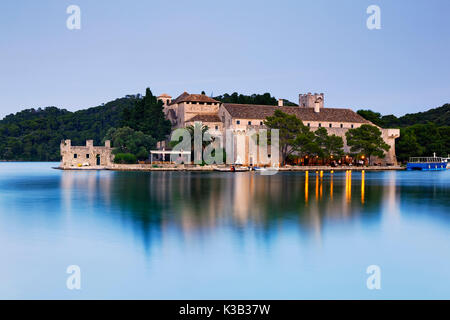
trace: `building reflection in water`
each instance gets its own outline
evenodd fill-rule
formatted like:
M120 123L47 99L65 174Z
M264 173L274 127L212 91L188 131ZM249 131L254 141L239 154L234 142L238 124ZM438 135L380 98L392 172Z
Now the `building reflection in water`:
M362 170L361 177L361 203L364 204L365 188L365 172L366 171Z
M317 172L316 174L315 189L315 195L316 203L319 199L319 178Z
M308 203L309 187L309 173L307 170L305 173L305 185L304 187L305 201L306 206Z
M332 173L331 172L330 179L330 200L334 199L333 198L333 178L334 174Z
M351 202L351 198L352 176L352 172L349 170L347 170L346 173L346 181L345 186L346 194L345 199L346 197L346 202L349 203Z
M385 199L384 204L385 213L383 217L388 224L392 226L392 222L398 222L400 219L400 214L399 201L397 193L397 172L393 171L383 173L388 177L384 180L388 183L383 189L383 194L384 192L383 198Z
M367 184L365 173L355 176L354 186L360 184L361 195L352 200L352 172L344 173L317 173L315 177L315 201L311 203L309 199L309 173L281 173L271 176L263 176L256 173L233 173L158 172L146 173L118 172L64 172L61 176L61 182L64 204L68 212L79 202L91 208L103 208L97 215L108 213L119 215L120 221L128 226L132 224L137 232L141 232L146 242L156 236L162 241L167 230L176 230L187 240L193 237L197 238L225 225L237 231L248 230L259 230L265 234L270 230L280 230L286 221L297 220L298 228L303 232L310 232L320 238L322 228L325 220L330 222L352 218L361 214L363 208L379 214L383 187L379 185L370 185L370 200L366 198ZM396 204L394 180L384 192L392 206Z

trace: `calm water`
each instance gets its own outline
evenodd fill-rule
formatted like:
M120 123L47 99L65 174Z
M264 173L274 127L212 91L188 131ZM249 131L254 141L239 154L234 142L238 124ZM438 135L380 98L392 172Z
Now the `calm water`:
M282 173L272 176L262 176L252 173L199 173L177 172L140 173L118 172L81 172L52 170L50 163L0 163L0 298L74 298L228 299L374 298L450 298L450 172L393 172L337 173L332 177L327 174L321 179L310 173L306 181L304 173ZM381 291L371 291L366 288L366 267L374 264L381 267ZM81 291L66 289L66 267L77 264L81 269Z

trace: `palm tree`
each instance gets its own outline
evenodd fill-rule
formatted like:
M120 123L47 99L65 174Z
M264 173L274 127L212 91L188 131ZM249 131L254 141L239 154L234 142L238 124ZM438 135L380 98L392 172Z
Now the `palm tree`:
M190 125L186 127L190 135L191 139L191 160L198 159L203 160L203 150L210 144L214 142L214 138L209 132L209 126L204 125L200 122L195 122L194 125ZM199 138L200 138L201 142L201 148L195 148L195 134L201 134ZM195 156L195 151L197 153Z

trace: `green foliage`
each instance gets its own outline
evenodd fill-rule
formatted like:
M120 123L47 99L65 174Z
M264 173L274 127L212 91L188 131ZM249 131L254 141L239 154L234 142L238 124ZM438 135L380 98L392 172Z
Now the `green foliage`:
M127 153L135 155L139 160L143 160L148 159L149 154L148 151L156 146L156 140L150 136L143 133L139 131L136 131L128 127L117 128L111 128L105 136L104 140L111 140L112 145L115 149L114 150L114 154L122 154Z
M364 118L381 127L386 128L401 128L411 126L417 124L426 124L431 122L439 126L450 126L450 104L446 104L442 106L424 112L420 112L412 114L407 114L398 118L393 115L380 116L382 114L374 112L370 110L358 110L357 113L364 117Z
M396 155L398 160L402 162L408 160L411 155L415 155L419 156L423 155L425 148L418 143L417 138L413 130L408 128L404 129L401 129L400 137L396 143Z
M318 145L319 152L313 152L320 157L325 158L329 158L332 156L339 157L344 154L343 148L344 144L342 137L337 136L333 134L334 135L329 135L325 128L321 127L314 132L315 136L314 142Z
M60 161L60 140L71 139L73 145L85 145L86 140L93 139L95 144L100 144L108 129L119 125L121 112L125 107L133 105L138 96L129 96L109 102L105 105L83 110L72 112L54 107L30 109L6 116L0 123L0 159L5 160L46 161Z
M158 101L149 88L147 87L145 96L141 99L135 101L135 106L125 108L122 113L122 119L121 126L125 127L129 127L135 130L151 136L158 141L162 141L166 139L167 135L169 135L171 131L171 126L170 121L166 119L163 110L163 105L162 101Z
M447 157L450 152L450 126L438 126L432 123L426 124L418 124L401 129L401 135L396 144L397 158L401 161L407 161L410 156L431 156L434 152L438 156Z
M361 116L367 120L368 120L374 124L381 127L384 127L384 122L383 122L381 114L373 111L371 110L358 110L357 113Z
M342 138L333 134L334 135L329 135L326 129L322 127L313 132L311 132L309 127L303 125L303 123L296 116L286 114L280 110L276 110L273 116L267 118L265 122L266 126L271 129L279 129L279 140L282 157L284 163L295 154L302 157L307 155L312 156L317 156L325 159L331 156L342 156L344 143Z
M137 159L135 155L130 153L116 153L114 159L114 163L119 164L135 164L137 163Z
M396 142L396 153L398 161L407 161L409 157L416 156L431 156L435 151L438 156L446 157L450 152L450 138L449 134L450 126L450 104L446 104L438 108L431 109L425 112L421 112L412 114L407 114L398 118L393 115L382 116L370 110L359 110L358 113L366 119L383 128L401 128L400 138Z
M381 130L377 127L372 125L364 124L359 127L360 128L351 129L346 132L347 145L350 146L350 151L354 153L358 153L363 154L367 156L369 160L369 164L371 164L371 156L376 156L380 158L384 158L385 154L384 152L389 150L390 146L384 142L381 134Z
M274 115L266 118L265 123L266 126L271 129L279 129L279 145L282 158L284 163L289 155L295 152L301 152L302 148L311 144L314 136L309 130L309 128L303 125L302 121L294 115L290 115L285 113L280 110L275 110Z
M191 149L191 161L196 160L199 162L203 161L203 150L209 145L215 141L214 137L209 133L209 127L198 122L194 123L194 125L190 125L185 127L189 134L191 139L190 143ZM195 154L195 134L197 131L201 140L201 148L197 149L197 154ZM179 141L170 141L169 144L170 147L173 148L182 141L181 136Z
M278 100L274 97L272 97L270 93L258 94L253 94L249 96L247 95L239 94L235 92L231 95L227 93L213 98L224 103L246 104L265 105L278 105ZM298 105L287 100L284 100L284 106L296 106Z

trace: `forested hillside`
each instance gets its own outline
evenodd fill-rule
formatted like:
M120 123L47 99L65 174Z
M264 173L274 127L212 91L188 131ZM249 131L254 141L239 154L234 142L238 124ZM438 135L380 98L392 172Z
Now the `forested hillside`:
M138 96L125 96L100 106L74 112L52 107L24 110L20 112L6 116L0 123L0 160L48 161L60 161L59 147L61 139L71 139L74 145L84 145L87 139L93 139L95 144L99 144L111 127L120 126L122 110L127 107L133 107Z
M400 128L400 137L396 142L396 152L398 160L405 161L412 156L432 156L434 152L438 156L447 157L450 152L450 103L427 111L411 114L407 114L401 117L390 115L383 116L379 113L374 112L370 110L359 110L358 114L375 124L384 128Z
M101 144L109 129L113 128L128 127L134 130L139 131L155 139L160 139L170 131L170 124L162 118L162 105L157 101L148 88L144 97L137 95L131 95L112 101L100 106L74 112L52 107L24 110L15 114L8 115L0 121L0 160L49 161L60 161L59 149L60 141L64 139L71 139L74 145L84 145L87 139L93 139L96 145ZM383 116L370 110L358 110L359 114L382 128L401 128L401 135L396 144L396 152L399 160L404 161L411 156L430 156L435 152L440 156L447 156L450 152L450 104L446 104L441 107L422 112L396 117L392 115ZM234 93L214 97L220 101L230 103L276 105L279 101L269 93L248 95ZM285 100L285 105L296 105L293 103Z
M267 105L278 105L278 100L269 93L259 94L245 95L235 92L231 95L227 93L213 98L224 103L244 104ZM284 99L284 106L297 106L297 104Z
M392 115L387 115L383 116L379 113L374 112L370 110L359 110L358 113L365 118L377 125L384 128L398 128L405 127L417 124L426 124L430 122L438 126L450 126L450 104L446 104L440 107L431 109L427 111L409 114L399 117Z

